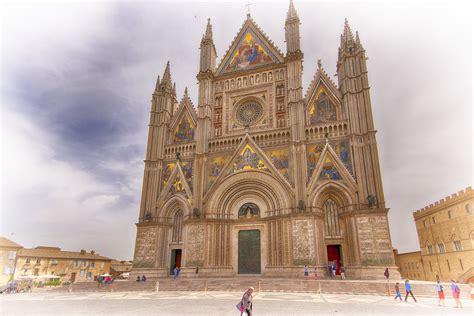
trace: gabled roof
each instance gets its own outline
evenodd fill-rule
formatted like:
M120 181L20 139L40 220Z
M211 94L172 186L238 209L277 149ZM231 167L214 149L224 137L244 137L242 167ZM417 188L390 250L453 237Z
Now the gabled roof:
M342 96L339 90L336 85L331 79L326 72L322 66L320 61L318 61L318 68L308 89L305 96L305 102L308 106L313 100L318 91L318 87L322 85L332 94L333 98L340 102L342 100Z
M284 57L282 53L270 39L266 35L263 31L248 14L246 20L228 48L216 71L216 75L233 72L239 70L229 70L227 68L234 58L239 53L238 51L241 46L248 38L249 33L253 41L258 44L268 56L269 60L249 68L244 67L242 70L252 69L256 67L274 63L280 63L284 61Z
M1 237L0 235L0 247L11 248L22 248L24 247L4 237Z

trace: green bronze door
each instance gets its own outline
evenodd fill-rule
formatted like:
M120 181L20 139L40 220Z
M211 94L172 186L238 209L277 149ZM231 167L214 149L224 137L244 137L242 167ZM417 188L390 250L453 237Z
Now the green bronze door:
M261 274L261 261L260 238L260 230L240 230L238 236L238 274Z

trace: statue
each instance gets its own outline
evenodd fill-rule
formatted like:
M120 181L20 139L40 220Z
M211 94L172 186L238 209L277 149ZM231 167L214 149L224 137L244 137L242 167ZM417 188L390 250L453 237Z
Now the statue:
M152 212L147 212L145 215L145 220L147 221L151 221L153 218L152 214L150 213Z
M193 211L193 216L195 219L199 219L201 214L199 209L198 208L194 208Z
M305 207L304 202L303 200L299 200L298 203L298 210L303 211L304 211Z
M377 197L374 195L371 194L367 197L369 208L376 208L378 205Z

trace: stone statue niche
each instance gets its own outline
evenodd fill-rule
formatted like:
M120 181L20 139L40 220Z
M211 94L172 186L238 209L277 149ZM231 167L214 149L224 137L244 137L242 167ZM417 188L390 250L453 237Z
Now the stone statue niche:
M253 218L260 217L260 211L257 205L253 203L246 203L242 205L239 210L238 215L239 218Z

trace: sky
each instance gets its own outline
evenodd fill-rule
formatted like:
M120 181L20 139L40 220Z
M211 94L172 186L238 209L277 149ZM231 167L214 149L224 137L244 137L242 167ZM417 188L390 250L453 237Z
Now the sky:
M210 16L219 62L246 18L246 1L204 2L129 2L125 1L43 2L6 1L1 4L1 86L1 143L0 234L26 247L42 245L57 246L67 250L93 249L103 255L122 260L132 259L140 199L151 96L158 75L162 75L168 59L180 100L186 85L195 106L197 102L197 78L200 40ZM412 212L471 185L473 177L472 99L472 18L468 2L430 2L426 1L388 2L294 1L301 21L301 43L304 54L303 86L305 93L321 59L327 74L335 74L339 39L346 16L353 31L358 31L368 57L369 80L386 203L390 209L389 220L393 244L401 252L419 250ZM284 53L284 25L289 1L277 2L251 1L251 16Z

